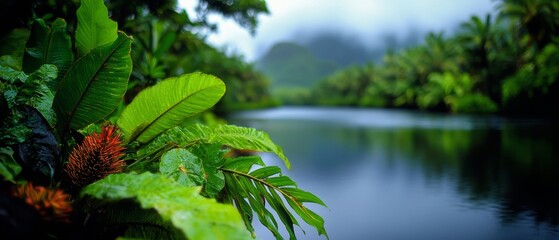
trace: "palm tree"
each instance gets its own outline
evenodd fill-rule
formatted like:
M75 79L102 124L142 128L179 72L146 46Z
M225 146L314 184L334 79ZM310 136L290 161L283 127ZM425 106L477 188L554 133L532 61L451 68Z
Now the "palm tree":
M519 24L517 27L524 33L528 35L530 39L529 43L534 44L538 51L540 50L552 41L553 37L559 34L559 7L559 1L553 0L502 0L502 2L499 6L502 15L510 18Z

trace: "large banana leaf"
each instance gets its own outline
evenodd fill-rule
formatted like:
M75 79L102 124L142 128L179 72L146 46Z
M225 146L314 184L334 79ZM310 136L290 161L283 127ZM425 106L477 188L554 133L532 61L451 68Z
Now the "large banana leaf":
M56 66L58 71L58 75L55 81L51 81L47 83L48 87L54 92L57 88L59 83L70 67L74 59L72 48L71 38L66 32L66 22L62 19L56 19L49 28L42 19L37 19L33 24L31 34L26 44L26 48L24 56L23 69L26 73L30 73L36 71L44 64L52 64Z
M77 48L79 56L82 56L88 53L95 48L112 42L117 39L117 23L112 20L108 17L108 11L103 0L82 0L77 12L78 23L75 35Z
M119 37L115 42L96 48L78 60L70 69L62 80L54 98L53 107L57 113L58 121L58 127L60 131L65 131L70 127L75 129L79 129L99 120L112 112L119 105L126 90L132 67L132 61L130 55L132 38L128 37L123 33L119 33Z
M131 103L126 107L117 121L117 125L125 134L125 140L129 142L136 140L141 143L146 143L164 131L176 126L182 122L187 118L204 111L210 108L218 102L225 92L225 84L219 79L211 75L199 73L193 73L167 79L151 87L145 89L137 95Z
M111 175L86 187L82 191L82 196L87 195L101 200L116 201L127 199L133 199L139 203L143 209L155 209L164 221L170 222L173 226L183 232L187 239L252 239L236 209L230 205L217 203L215 199L208 199L199 195L200 187L185 187L165 176L146 172L140 175L132 174L117 174Z

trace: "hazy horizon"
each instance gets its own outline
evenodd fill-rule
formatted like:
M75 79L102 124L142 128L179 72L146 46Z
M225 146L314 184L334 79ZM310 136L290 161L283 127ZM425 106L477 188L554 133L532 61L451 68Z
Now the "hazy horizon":
M267 1L270 14L259 16L259 23L253 37L247 29L242 28L231 19L225 19L215 14L210 16L209 21L219 24L217 32L208 34L208 41L216 47L223 48L243 55L247 61L253 61L260 57L275 43L285 41L301 43L310 40L319 33L339 34L343 38L355 39L370 50L381 47L385 47L386 43L408 41L417 36L421 38L428 32L444 32L449 35L458 27L461 22L468 21L472 15L482 16L495 11L495 1L489 0L456 1L440 0L423 0L410 2L403 0L365 0L329 1L309 0L303 1L283 0L281 1ZM189 14L195 18L194 7L198 1L192 0L179 0L179 6L186 9Z

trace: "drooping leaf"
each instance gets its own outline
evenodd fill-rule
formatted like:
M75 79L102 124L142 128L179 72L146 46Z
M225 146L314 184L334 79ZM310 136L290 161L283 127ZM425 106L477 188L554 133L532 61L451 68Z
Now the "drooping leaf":
M132 70L132 63L130 55L131 45L132 39L123 33L119 33L118 39L111 44L105 45L94 49L89 53L78 60L68 71L62 80L54 98L53 107L59 120L57 125L62 134L67 131L69 126L74 129L79 129L99 120L111 113L119 104L127 88L127 84Z
M193 73L171 78L164 80L153 86L145 89L137 95L131 103L126 107L117 121L117 125L124 132L125 140L129 142L136 140L141 143L146 143L164 131L176 126L184 120L210 108L222 97L225 92L225 84L219 79L211 75L199 73Z
M58 143L55 136L52 131L51 127L41 114L40 112L33 108L28 106L21 106L21 111L24 116L21 124L32 130L30 136L22 143L18 145L17 152L18 160L22 166L24 171L29 175L29 179L33 179L38 183L48 185L59 169L59 154Z
M184 127L175 127L165 132L156 138L137 152L140 157L154 152L158 150L163 146L169 143L173 143L179 147L183 147L202 142L204 143L219 144L231 147L235 149L244 150L248 150L274 153L284 160L284 162L289 169L290 163L280 146L276 145L265 132L250 128L231 125L218 125L213 128L199 124L192 124Z
M111 175L86 187L82 191L82 196L88 196L107 201L117 201L125 199L131 199L137 201L143 209L155 209L164 221L169 222L183 233L186 238L195 240L200 239L252 239L248 233L239 214L234 207L230 205L217 203L214 199L208 199L198 195L200 187L185 187L162 175L147 173L139 174L117 174Z
M265 207L266 201L276 213L277 218L283 223L292 240L296 237L293 228L294 225L300 226L295 216L299 216L302 220L318 230L319 235L324 235L328 238L327 234L324 227L324 220L318 215L303 205L303 203L313 203L326 206L322 200L310 192L304 191L297 187L295 182L288 177L281 175L281 170L274 166L262 167L250 172L248 166L240 161L246 160L259 165L263 165L257 161L249 159L236 159L224 165L221 169L224 172L226 181L225 194L226 192L225 201L235 203L243 218L248 229L252 229L252 212L256 213L260 222L270 230L279 239L283 238L279 234L277 222Z
M14 153L12 149L8 147L1 147L0 150L0 175L2 175L3 179L9 181L14 182L14 179L21 170L21 166L14 160L13 155Z
M56 66L58 72L58 76L55 81L49 81L47 84L52 92L56 91L58 84L70 67L74 58L72 50L72 44L70 36L66 32L66 22L62 19L56 19L49 28L42 19L37 19L33 24L30 36L26 44L26 48L24 56L23 67L23 71L27 73L35 72L38 69L45 64L52 64Z
M109 18L107 6L106 8L103 0L81 0L81 4L76 13L78 21L75 35L77 48L79 56L84 56L92 50L100 46L111 43L117 39L117 23Z

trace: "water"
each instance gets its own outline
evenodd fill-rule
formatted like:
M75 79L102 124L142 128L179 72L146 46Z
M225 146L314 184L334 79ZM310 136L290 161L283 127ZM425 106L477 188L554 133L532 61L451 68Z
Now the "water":
M270 110L243 112L231 117L230 122L267 131L273 140L282 147L292 163L292 169L283 171L295 180L302 189L310 191L322 198L329 208L311 205L309 207L324 217L326 229L332 239L379 239L383 240L416 239L496 240L503 239L559 239L559 147L556 127L549 122L532 119L510 119L495 117L431 114L411 111L331 108L279 108ZM323 239L309 226L303 224L306 234L298 233L299 239ZM256 234L259 239L275 239L266 229L259 227ZM278 158L269 154L262 154L268 164L283 165Z

